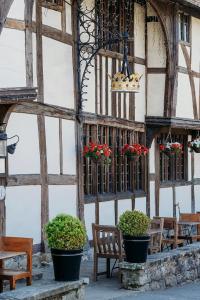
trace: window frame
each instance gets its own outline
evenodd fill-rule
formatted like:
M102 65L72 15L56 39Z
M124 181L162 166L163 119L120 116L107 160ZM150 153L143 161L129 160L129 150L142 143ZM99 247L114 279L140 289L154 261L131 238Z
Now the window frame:
M84 194L86 199L95 199L98 193L98 198L102 198L105 196L107 199L116 197L124 199L129 198L133 195L142 196L146 195L146 185L147 163L147 158L144 157L137 163L127 161L127 158L120 155L119 154L124 144L128 142L127 138L127 134L131 134L130 143L139 142L144 144L145 140L145 136L144 132L125 129L122 127L117 127L102 125L84 124L84 135L83 137L84 145L89 143L90 141L97 142L97 134L102 137L104 129L107 135L105 140L100 140L99 143L105 143L109 144L109 138L112 143L113 147L112 161L109 167L105 167L103 163L97 166L88 159L83 158ZM96 176L94 175L98 168L99 181L98 182L98 192L97 194L97 184L93 181ZM129 177L127 176L129 171L133 174ZM107 189L103 188L107 183ZM119 149L116 148L118 143ZM117 135L119 139L117 143ZM135 189L136 184L138 188Z
M57 0L61 2L61 4L54 3L50 3L50 0L42 0L42 7L44 7L48 9L51 9L57 11L62 12L64 8L64 0Z
M159 176L160 184L164 186L165 185L176 184L186 182L188 181L188 146L187 148L188 140L188 135L186 134L174 133L172 135L172 141L176 141L182 143L183 145L183 153L180 157L176 158L169 158L163 153L159 151L160 156L159 157L159 169L160 167ZM158 139L157 144L158 148L160 143L164 143L166 140L167 134L163 133L162 133ZM182 169L183 170L180 169L181 165L181 163L183 164ZM181 176L183 177L181 178L177 178ZM168 177L168 179L165 178Z
M191 44L191 17L190 15L183 12L179 12L179 41L184 44L189 45ZM185 25L187 25L187 30L185 30ZM188 21L186 23L185 20L187 17Z

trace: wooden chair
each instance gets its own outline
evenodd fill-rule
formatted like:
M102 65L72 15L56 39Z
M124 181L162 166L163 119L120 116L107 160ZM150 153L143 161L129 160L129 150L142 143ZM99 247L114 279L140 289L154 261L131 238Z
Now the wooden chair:
M26 270L19 270L5 269L4 266L4 261L0 259L0 292L3 292L3 281L8 280L10 283L10 289L12 290L16 288L16 281L20 279L26 279L26 284L31 286L32 282L32 251L33 239L29 238L9 237L0 237L0 251L9 251L13 253L13 257L15 256L14 253L16 253L16 257L19 253L25 253L27 256L27 265Z
M200 214L198 213L181 213L180 216L180 221L196 222L200 222ZM197 230L196 234L192 234L191 239L193 241L200 241L200 225L198 225L196 226Z
M124 256L122 248L122 239L121 232L114 226L106 226L102 225L92 224L93 235L94 249L94 267L93 272L94 281L98 280L96 276L106 274L109 279L110 276L110 259L115 259L121 261L122 261ZM106 272L98 272L98 258L105 258L106 260Z
M179 239L178 236L178 225L177 220L178 219L174 218L165 217L164 220L163 232L164 236L162 242L162 248L166 247L165 246L169 247L169 245L171 249L174 249L178 247L176 246L183 245L185 241L184 239Z
M150 229L159 229L160 231L159 233L151 234L151 236L149 248L148 250L149 254L153 254L156 253L161 252L162 248L162 239L163 231L164 219L159 217L154 217L152 221L151 219Z

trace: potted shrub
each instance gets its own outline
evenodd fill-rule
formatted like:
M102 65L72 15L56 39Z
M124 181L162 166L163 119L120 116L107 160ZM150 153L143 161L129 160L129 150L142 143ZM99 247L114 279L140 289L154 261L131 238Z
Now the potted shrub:
M183 152L183 145L181 143L177 142L168 142L165 144L160 144L159 149L160 147L160 151L167 155L168 157L172 157L181 155Z
M150 222L150 220L148 216L147 216L143 213L139 211L125 211L120 217L118 227L121 231L123 235L124 247L125 252L127 261L129 262L138 263L142 263L146 262L148 249L148 245L150 240L149 234L148 236L147 232Z
M188 147L189 147L191 152L193 152L193 151L197 153L200 153L200 139L199 137L193 140L188 143Z
M81 221L77 218L69 215L63 214L58 215L45 226L45 230L47 237L48 244L51 249L52 258L53 262L55 279L57 281L74 281L79 280L80 267L83 250L83 247L86 241L86 231L84 226Z
M144 156L148 154L149 150L148 148L143 145L139 144L132 144L134 145L125 144L123 148L122 149L122 154L126 156L128 159L132 161L135 160L137 161L141 156Z
M108 145L106 144L97 144L92 142L88 145L84 146L84 150L83 153L84 157L89 158L91 158L92 161L96 163L103 161L106 163L110 163L111 161L110 157L112 152Z

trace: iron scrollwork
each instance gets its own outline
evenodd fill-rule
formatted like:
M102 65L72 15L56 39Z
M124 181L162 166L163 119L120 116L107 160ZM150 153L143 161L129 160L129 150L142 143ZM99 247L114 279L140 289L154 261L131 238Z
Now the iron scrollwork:
M132 33L130 31L132 19L131 16L134 1L130 0L126 1L122 0L111 0L107 1L101 0L95 0L91 1L85 0L78 0L78 12L77 16L78 32L79 32L77 44L78 52L78 61L79 93L79 112L81 112L83 107L83 102L87 100L87 92L89 77L91 73L91 68L94 68L94 60L100 49L107 49L111 50L114 46L114 51L119 52L121 47L123 54L124 47L120 46L123 41L127 40L127 36ZM123 6L125 17L122 24L120 24L120 16L122 9Z

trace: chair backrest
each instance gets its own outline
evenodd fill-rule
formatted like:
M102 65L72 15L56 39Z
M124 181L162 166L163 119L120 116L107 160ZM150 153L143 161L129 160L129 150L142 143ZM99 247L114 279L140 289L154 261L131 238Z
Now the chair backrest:
M164 218L160 217L154 217L153 220L151 220L150 228L153 229L161 229L159 230L163 231L164 223Z
M164 224L163 228L166 230L173 230L174 234L174 239L177 240L178 238L178 227L177 218L168 217L164 217Z
M118 228L114 226L110 226L102 225L92 224L93 235L94 249L95 252L104 255L104 254L109 256L109 254L115 255L122 259L122 238L121 233L118 229Z
M27 255L27 271L31 271L32 269L32 255L33 239L31 238L12 237L11 237L0 236L0 250L6 251L19 252L25 252Z
M180 220L183 221L195 222L199 222L200 220L200 214L196 213L181 213L180 216Z

